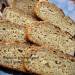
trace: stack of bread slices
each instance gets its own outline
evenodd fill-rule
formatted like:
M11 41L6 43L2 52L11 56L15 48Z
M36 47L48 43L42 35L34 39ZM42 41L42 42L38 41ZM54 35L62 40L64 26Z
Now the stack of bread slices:
M75 50L75 22L70 19L72 18L70 18L63 13L63 11L54 4L51 3L46 0L7 0L9 5L9 7L6 7L3 12L2 14L2 18L0 20L0 65L4 67L10 68L16 70L24 72L32 72L36 73L40 75L75 75L75 56L74 58Z

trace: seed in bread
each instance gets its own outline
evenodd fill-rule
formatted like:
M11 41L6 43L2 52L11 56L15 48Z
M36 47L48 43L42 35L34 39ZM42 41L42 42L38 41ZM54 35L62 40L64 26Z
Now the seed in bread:
M58 8L55 4L50 3L47 1L40 1L42 2L37 2L35 6L34 11L37 16L43 20L47 20L51 22L53 24L61 29L62 31L67 32L71 34L73 37L75 34L75 23L70 23L67 19L66 21L65 16L62 10Z
M45 21L40 21L42 22L37 22L30 24L32 25L27 26L26 31L27 34L26 35L27 39L33 42L34 43L39 44L37 45L42 45L47 44L48 45L52 45L55 47L53 48L59 49L59 50L64 52L65 53L69 53L70 55L70 51L72 53L73 52L74 54L75 46L75 40L72 40L69 35L70 34L62 32L59 28L55 27L54 25L49 22Z
M26 51L27 55L25 55L24 64L25 68L29 71L37 73L41 75L75 75L75 58L69 55L66 55L59 51L54 49L54 48L44 46L42 47L36 47L38 48L35 47L31 49L30 50L29 48L27 53Z

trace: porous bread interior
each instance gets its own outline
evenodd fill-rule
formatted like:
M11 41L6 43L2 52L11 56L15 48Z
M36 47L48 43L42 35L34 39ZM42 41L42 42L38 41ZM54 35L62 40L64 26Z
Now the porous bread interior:
M28 39L33 42L39 45L44 45L45 44L54 46L54 48L59 49L59 50L65 52L63 53L67 53L74 52L75 48L75 41L70 39L71 38L66 35L68 34L63 33L57 28L53 25L48 22L38 22L40 23L36 22L34 23L31 24L33 25L29 25L31 26L27 28L27 31Z
M44 46L45 47L38 48L34 48L28 51L27 56L26 54L26 59L24 59L24 63L26 68L31 71L34 72L35 72L42 75L74 75L75 74L75 70L74 72L75 69L75 65L74 67L75 63L75 61L74 63L75 59L68 59L72 57L70 56L64 55L63 53L57 50L53 50L52 48L47 48Z
M64 15L63 11L54 4L50 3L46 1L47 2L43 1L41 2L37 2L36 7L35 5L35 10L34 10L37 16L43 20L47 20L51 22L53 24L61 29L62 31L67 32L71 34L73 37L75 34L75 23L72 23L65 19L65 15Z
M0 40L3 41L15 42L16 41L22 42L26 42L25 37L25 32L26 34L25 30L25 27L24 26L20 26L16 24L12 23L8 21L0 20Z

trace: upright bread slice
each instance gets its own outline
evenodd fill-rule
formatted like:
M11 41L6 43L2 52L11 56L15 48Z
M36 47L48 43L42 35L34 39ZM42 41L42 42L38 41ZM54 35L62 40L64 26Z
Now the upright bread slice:
M16 42L26 42L25 37L26 32L25 31L25 27L23 26L18 25L10 22L8 21L0 20L0 41L8 41L13 43Z
M53 24L61 29L62 31L67 32L71 34L73 37L75 34L75 23L70 23L66 18L65 20L65 16L63 12L63 11L53 4L48 2L49 1L40 1L42 2L37 2L37 4L35 6L34 10L36 15L43 20L47 20L51 22Z
M21 44L23 43L14 43L16 44L5 43L1 42L3 43L0 42L0 65L2 66L16 70L23 71L25 72L26 70L24 67L23 61L24 57L22 57L26 54L25 53L30 46L29 44L25 43Z
M29 23L30 24L34 21L36 20L30 16L27 15L21 10L20 9L7 7L7 9L6 7L3 13L3 16L5 20L9 20L9 21L20 25L24 25Z
M27 68L27 70L33 72L37 73L41 75L75 75L75 58L71 56L63 54L63 53L57 50L54 50L56 49L49 47L51 48L44 46L43 47L39 47L35 48L35 47L31 49L28 49L28 50L25 55L24 64L25 68Z
M59 49L59 50L64 52L65 53L69 53L69 55L71 51L72 52L74 53L75 49L75 41L73 38L72 40L68 33L66 33L62 32L59 28L55 27L54 25L49 22L45 21L40 21L42 22L37 22L30 24L32 25L27 26L26 31L27 29L26 33L28 33L26 35L27 39L39 45L44 45L45 44L54 46L54 48Z

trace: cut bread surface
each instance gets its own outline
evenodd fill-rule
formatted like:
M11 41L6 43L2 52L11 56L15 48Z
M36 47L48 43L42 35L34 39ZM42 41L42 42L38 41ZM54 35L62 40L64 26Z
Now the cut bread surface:
M59 28L56 27L52 24L46 21L41 21L43 22L38 22L32 23L29 27L28 25L26 31L27 35L26 33L27 37L27 39L33 42L34 43L38 44L39 45L44 45L45 44L54 46L54 48L59 49L59 50L64 52L65 53L71 54L69 53L71 52L72 53L73 52L74 54L75 48L75 40L70 39L70 36L66 33L62 32Z
M26 52L28 54L25 55L24 64L25 68L27 68L27 70L33 72L37 73L41 75L74 75L75 73L74 69L75 71L75 58L71 56L63 54L63 53L57 50L54 50L54 48L44 46L42 47L36 47L38 48L35 47L31 49L27 49L30 51Z
M24 26L20 26L16 24L12 23L8 21L0 20L0 41L6 41L7 42L8 41L12 43L17 42L26 42L25 37L25 32L26 34L25 30L25 27Z
M71 20L65 18L65 16L62 10L59 8L54 4L50 3L47 1L40 1L42 2L37 2L35 6L34 11L37 16L43 20L47 20L51 22L53 24L61 29L62 31L67 32L71 34L73 37L75 34L75 23L72 23ZM69 23L69 21L70 21L70 22Z
M3 13L3 17L4 19L17 24L21 25L30 24L34 21L36 20L30 16L27 15L21 10L20 9L7 7L7 9L6 7Z
M25 71L23 65L23 58L24 50L26 50L26 48L30 47L26 44L13 44L5 43L7 44L3 43L0 43L0 65L4 66L8 68L10 68L16 70Z
M30 44L26 43L14 43L16 44L6 43L2 42L2 44L0 41L0 65L10 68L14 70L17 70L25 72L34 72L41 75L54 75L58 74L57 75L59 74L64 75L62 74L67 75L71 75L75 74L75 58L69 55L66 55L50 46L45 46L47 45L43 46L40 46L42 47L32 45L32 47Z

